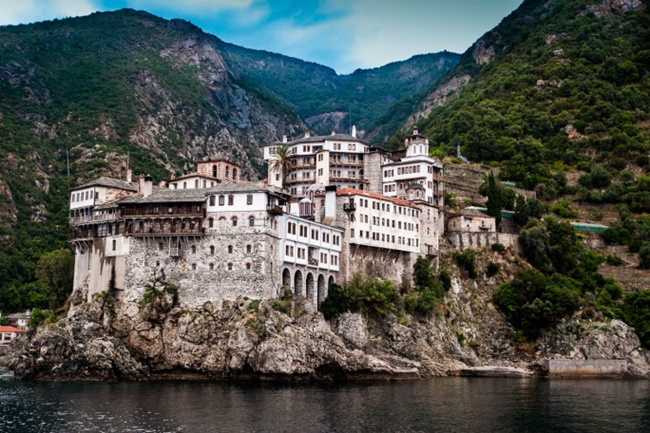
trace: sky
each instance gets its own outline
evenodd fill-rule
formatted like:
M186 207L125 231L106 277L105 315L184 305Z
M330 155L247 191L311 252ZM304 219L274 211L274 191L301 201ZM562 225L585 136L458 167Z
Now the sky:
M332 67L339 73L348 74L359 68L366 69L409 58L413 55L447 50L462 53L477 39L520 5L523 0L0 0L0 25L19 24L69 17L87 15L96 11L107 11L128 8L143 10L167 19L182 18L227 42L250 48L271 51Z

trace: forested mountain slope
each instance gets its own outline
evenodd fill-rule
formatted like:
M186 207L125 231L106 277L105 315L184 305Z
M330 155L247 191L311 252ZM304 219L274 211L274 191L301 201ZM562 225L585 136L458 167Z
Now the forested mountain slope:
M503 161L502 177L519 182L531 188L549 178L551 169L579 168L588 171L592 163L602 163L614 171L626 168L642 171L647 163L647 154L650 149L650 22L646 0L526 0L519 8L465 52L461 61L442 84L424 100L407 125L417 122L420 128L444 154L454 155L457 144L471 161Z

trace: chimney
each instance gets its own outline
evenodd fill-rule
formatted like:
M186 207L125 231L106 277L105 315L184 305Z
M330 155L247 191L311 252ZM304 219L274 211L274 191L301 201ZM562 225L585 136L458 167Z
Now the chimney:
M357 132L356 125L354 125L353 124L351 133L352 137L357 138Z
M140 193L144 196L142 197L147 197L151 195L153 190L153 186L152 177L149 175L142 175L144 176L140 176L139 181L138 187L139 193Z
M310 132L308 131L306 131L304 137L305 138L309 138L310 136Z
M282 143L286 143L288 142L287 137L286 135L283 135L282 139Z
M336 219L336 197L337 185L329 185L325 187L325 218L331 218L333 223Z
M126 181L130 183L132 182L132 179L133 173L131 169L127 169L126 174Z
M331 130L331 134L332 136L336 135L336 133L334 129Z

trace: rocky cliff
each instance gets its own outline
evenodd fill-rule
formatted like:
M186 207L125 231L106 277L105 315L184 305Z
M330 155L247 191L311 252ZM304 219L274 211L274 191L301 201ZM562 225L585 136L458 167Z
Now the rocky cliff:
M475 280L463 279L460 270L453 268L452 287L433 316L426 318L409 316L377 318L347 313L330 322L302 299L261 301L241 300L217 308L208 302L199 310L186 310L175 307L171 299L159 299L138 306L126 305L102 295L89 304L80 302L81 296L73 296L68 316L56 323L38 329L10 361L17 378L45 380L142 380L173 377L226 379L253 378L296 380L358 378L415 378L450 375L476 367L494 366L516 368L519 374L544 374L544 359L615 359L628 361L628 376L650 378L650 354L642 349L634 331L622 322L593 317L585 319L578 313L541 337L536 347L517 343L515 333L491 301L495 289L515 268L523 265L510 250L501 253L485 251L481 258L483 263L501 262L501 271L492 277L486 277L484 266L479 266L479 277Z

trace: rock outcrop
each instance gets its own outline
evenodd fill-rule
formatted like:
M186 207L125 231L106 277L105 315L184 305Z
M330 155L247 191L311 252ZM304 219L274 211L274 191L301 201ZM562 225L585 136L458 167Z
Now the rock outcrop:
M210 301L197 311L178 308L171 299L160 298L147 304L125 305L109 296L99 296L91 303L82 303L83 296L72 296L69 315L57 323L42 327L18 348L9 363L17 378L45 380L140 380L171 378L318 380L373 378L416 378L450 375L517 375L544 374L544 359L627 360L628 376L650 378L650 357L631 328L620 321L585 319L578 313L543 335L535 346L516 343L515 332L491 302L494 290L518 268L526 265L510 250L501 253L489 251L482 252L477 280L462 279L460 270L452 266L452 287L432 317L394 316L375 318L348 312L330 323L304 299L224 302L217 309ZM501 271L488 278L484 268L491 262L499 262Z

